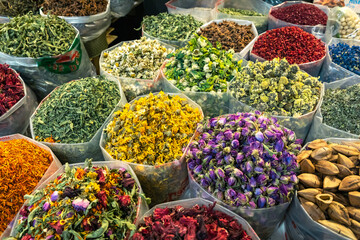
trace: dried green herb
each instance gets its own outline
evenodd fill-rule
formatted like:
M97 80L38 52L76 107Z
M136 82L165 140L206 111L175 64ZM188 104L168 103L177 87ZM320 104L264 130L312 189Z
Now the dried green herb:
M232 8L221 8L223 9L219 9L219 13L220 12L231 15L240 16L244 15L245 16L264 16L264 15L253 10L247 10Z
M43 0L0 0L0 16L4 16L13 17L26 14L30 12L37 14L38 12L39 6L42 4Z
M360 84L357 84L344 89L328 89L326 90L321 108L321 112L323 116L324 123L335 128L355 134L360 135Z
M71 1L67 0L44 0L44 2L42 5L42 11L46 14L50 13L55 15L62 16L87 16L94 15L100 13L105 12L107 7L108 1L106 0L75 0Z
M10 22L0 25L0 51L13 56L22 57L28 57L35 58L49 56L54 56L65 53L71 46L77 34L74 28L64 20L52 15L47 17L43 17L39 15L32 15L29 14L18 17L13 17Z
M33 130L37 140L42 141L68 143L82 143L90 141L91 139L103 124L120 100L120 92L117 84L102 77L96 78L85 78L67 83L54 90L44 102L40 106L32 120Z
M144 27L144 31L151 36L162 39L169 40L184 41L189 39L203 23L194 19L194 17L190 15L172 14L165 13L161 13L155 16L145 16L142 22L142 26Z

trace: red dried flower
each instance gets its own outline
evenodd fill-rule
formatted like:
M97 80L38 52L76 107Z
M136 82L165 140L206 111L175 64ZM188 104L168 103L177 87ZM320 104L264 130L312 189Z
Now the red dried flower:
M129 195L122 195L124 196L119 196L119 202L121 207L126 207L130 205L131 201L131 199Z

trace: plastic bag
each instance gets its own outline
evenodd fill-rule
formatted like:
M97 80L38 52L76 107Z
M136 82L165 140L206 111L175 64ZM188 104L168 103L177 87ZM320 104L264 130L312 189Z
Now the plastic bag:
M114 18L118 18L126 16L131 10L133 7L135 3L134 0L110 0L111 14Z
M91 158L95 161L103 161L103 159L99 145L101 134L103 129L106 125L105 123L110 119L116 108L115 107L103 124L97 131L89 142L81 143L74 143L70 144L60 143L55 143L41 142L49 147L58 157L62 163L77 163L84 162L87 158ZM43 99L34 113L31 117L30 120L31 135L34 140L36 138L33 128L32 122L35 116L36 112L42 104L51 94L51 92L47 97ZM122 106L127 103L126 99L119 82L115 81L118 85L120 93L121 98L117 106ZM110 81L114 80L108 79ZM52 90L55 91L56 89Z
M0 16L0 24L6 23L10 21L10 18L6 16Z
M196 20L207 22L212 20L215 19L216 15L216 7L222 6L224 4L224 0L196 0L198 1L190 0L171 0L166 3L165 4L169 13L172 14L188 14L193 16Z
M354 11L358 14L360 14L360 2L356 0L346 0L345 2L345 6L348 7Z
M330 11L328 7L323 5L313 4L301 1L287 1L283 3L273 7L271 9L268 16L268 28L269 30L288 26L295 26L300 28L304 30L309 33L313 33L314 28L318 29L315 31L325 33L326 27L326 26L320 24L315 26L304 25L300 25L286 22L278 19L271 15L271 12L277 9L288 6L301 3L306 4L310 4L315 6L324 12L325 12L328 16Z
M137 177L133 170L128 165L118 161L107 161L105 162L92 162L92 165L96 167L106 166L109 168L114 169L125 168L131 175L135 182L139 188L139 194L143 194L143 192L141 186ZM40 190L46 187L46 185L57 178L60 174L65 172L65 166L63 166L59 169L49 177L48 178L44 178L40 181L43 182L35 188L33 192L37 191L35 190ZM139 204L136 210L137 212L136 219L135 217L134 223L145 213L148 211L148 206L145 200L144 200L140 195L138 199ZM19 213L18 213L14 221L14 225L11 230L11 236L15 236L16 234L16 228L19 217ZM78 163L76 164L72 164L68 165L72 168L79 167L84 167L86 163Z
M250 21L254 23L259 33L262 33L266 31L268 27L268 16L267 16L272 6L260 0L226 0L223 5L221 5L217 6L216 11L216 18L219 19L230 18L234 19L238 19ZM266 16L248 16L244 15L240 16L236 15L232 15L220 12L221 11L218 10L224 8L231 8L249 10L253 10L259 13L261 13Z
M94 76L96 75L95 70L81 41L78 30L76 28L77 34L69 51L61 55L50 57L33 58L23 57L16 57L0 52L0 63L7 63L14 69L19 72L24 80L41 100L43 98L47 95L56 87L61 85L69 81L80 78Z
M360 16L356 14L353 10L347 7L336 7L330 10L328 17L326 32L326 37L328 42L333 37L339 38L356 39L360 40Z
M175 201L169 203L165 203L157 205L152 208L142 216L142 218L137 223L137 227L140 223L144 223L144 218L147 217L151 216L156 208L162 208L160 209L169 208L173 208L177 206L181 206L185 208L191 208L195 206L197 203L200 207L204 205L208 206L214 203L201 198L192 198L194 199L190 199ZM251 238L253 240L260 239L247 221L241 217L225 208L217 204L216 204L214 208L214 210L222 212L232 217L240 223L242 227Z
M343 7L345 6L344 0L314 0L313 3L316 4L324 5L329 7L330 8L338 6Z
M312 141L316 139L322 139L331 137L348 138L360 138L360 136L334 128L334 127L329 126L325 123L323 123L323 118L321 112L321 106L322 102L321 100L320 106L314 117L313 123L308 136L306 140L308 142ZM331 83L327 83L325 84L325 88L323 90L323 95L327 89L344 88L360 83L360 76L355 75L355 76L350 77L342 80ZM343 120L346 121L346 119Z
M35 189L37 189L39 185L41 185L45 180L56 172L63 166L60 162L50 149L46 146L27 137L20 134L13 134L15 135L3 136L5 137L0 137L0 141L3 142L12 140L17 139L24 139L47 151L51 153L53 160L37 185ZM11 228L12 228L16 218L16 216L12 221L7 227L2 234L1 233L0 239L3 239L10 236Z
M151 198L151 205L159 204L164 202L177 200L183 193L188 184L187 170L185 158L184 153L180 160L175 160L171 162L159 165L147 165L125 162L132 167L138 178L147 197ZM110 154L105 150L106 138L104 131L101 136L100 145L105 161L114 161ZM170 93L169 95L179 95L183 98L187 99L190 106L200 109L202 114L201 108L198 105L182 94L174 94ZM135 101L145 96L140 96L129 103L131 104ZM106 126L107 126L113 118L106 122ZM188 148L188 144L183 152L185 153ZM189 144L193 139L194 135L189 141Z
M30 88L26 86L21 77L19 76L21 82L24 88L24 97L19 101L8 111L0 117L0 136L3 136L18 133L24 134L24 133L29 125L30 117L35 110L38 104L37 100L35 95Z

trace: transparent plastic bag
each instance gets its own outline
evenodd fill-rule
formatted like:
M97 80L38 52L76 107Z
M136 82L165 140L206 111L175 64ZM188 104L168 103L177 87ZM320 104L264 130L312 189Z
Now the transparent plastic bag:
M165 4L169 13L172 14L181 14L185 15L187 14L192 15L195 19L206 22L213 20L216 16L216 7L222 6L224 4L224 0L196 0L198 1L190 0L171 0L166 3Z
M308 136L306 140L308 142L312 141L316 139L322 139L331 137L346 138L360 138L360 136L358 135L343 131L330 126L323 122L323 118L321 112L321 105L323 100L321 100L320 106L314 117L313 123L309 132ZM326 83L323 91L323 95L327 89L344 88L360 83L360 76L356 75L345 79L330 83ZM346 121L346 119L343 120Z
M151 206L164 202L177 200L183 193L188 184L187 167L186 168L185 154L178 160L159 165L147 165L125 162L129 164L137 175L144 191L147 197L151 198ZM106 134L104 131L101 136L100 145L105 161L114 161L111 155L105 150L106 140ZM203 114L201 109L198 105L182 94L170 93L168 95L177 95L188 100L188 104L194 108L200 109L203 118ZM145 96L140 96L129 103L131 104L135 101ZM112 121L113 117L106 123L106 126ZM188 144L183 152L185 153L188 148ZM194 135L189 141L189 144L193 139ZM155 96L157 93L154 93Z
M119 88L121 98L119 102L112 112L109 115L102 125L97 131L89 142L81 143L73 143L69 144L65 143L55 143L41 142L49 147L58 157L62 163L77 163L84 162L87 158L91 158L95 161L102 161L103 159L99 145L101 134L103 129L106 125L106 123L112 116L115 111L117 106L122 106L127 103L126 99L119 82L117 81L113 81L116 82ZM51 92L47 97L43 99L34 113L31 117L30 120L31 135L33 139L36 139L36 135L35 135L32 123L33 120L37 111L40 107L47 99L51 94ZM110 81L114 80L108 79ZM56 89L52 90L55 91Z
M355 13L351 8L345 7L336 7L330 10L328 17L326 32L326 37L328 42L333 37L339 38L356 39L360 40L360 16Z
M18 133L24 134L24 133L29 125L29 120L31 116L35 110L38 104L37 100L35 95L30 88L26 86L26 85L22 79L19 74L20 80L24 88L24 97L19 101L8 111L0 117L0 136L3 136Z
M319 32L325 33L326 29L326 25L319 25L321 24L314 26L304 25L300 25L286 22L278 19L271 15L271 12L280 8L300 3L306 4L310 4L315 6L324 12L325 12L328 16L330 11L328 7L326 6L315 4L310 3L302 1L287 1L285 2L280 4L272 7L268 15L268 28L269 30L288 26L295 26L300 28L304 30L309 33L313 33L314 28L316 28L318 33Z
M25 82L34 92L41 99L50 93L54 88L72 80L85 77L96 76L95 69L89 58L87 53L82 43L77 28L76 30L78 34L73 41L73 43L68 52L58 56L37 58L17 57L0 52L0 63L7 63L21 75Z
M344 0L314 0L313 3L316 4L324 5L329 7L330 8L338 6L345 6Z
M105 161L107 162L101 161L103 162L92 162L92 165L96 167L106 166L109 168L114 169L125 168L131 175L135 182L139 188L139 194L142 195L143 193L140 183L136 175L129 165L126 164L118 161ZM33 194L36 190L40 190L45 188L47 184L54 180L61 174L65 172L65 166L63 166L59 169L49 177L48 178L44 178L40 181L43 182L35 188L33 192ZM138 205L136 210L137 214L134 223L143 215L148 211L148 206L145 200L140 196L139 195L138 201ZM16 228L19 217L19 212L14 220L14 224L11 230L11 235L9 236L16 236L17 232L16 233ZM68 165L72 168L79 167L84 167L86 163L79 163L75 164L72 164Z
M213 204L213 202L200 198L193 198L191 199L181 200L157 205L152 208L142 216L142 218L137 223L137 225L144 223L144 218L147 217L151 216L156 208L162 208L160 209L169 208L173 208L177 206L181 206L185 208L191 208L195 206L195 205L204 206L208 206ZM247 221L241 217L225 208L217 204L216 204L214 208L214 210L222 212L232 217L237 221L251 238L253 240L260 239Z
M6 23L10 21L10 18L6 16L0 16L0 24Z
M3 142L12 140L17 139L24 139L47 151L51 153L53 160L37 185L35 189L40 185L49 177L55 173L59 169L63 166L60 162L50 149L46 146L27 137L20 134L13 134L15 135L3 136L5 137L0 137L0 141ZM16 217L15 217L0 236L0 240L10 236L10 233L15 221Z
M111 14L114 18L118 18L126 16L131 10L133 7L135 3L134 0L110 0Z
M261 0L226 0L223 5L221 5L217 6L216 13L216 19L221 19L228 18L245 20L250 21L254 23L257 29L258 33L262 33L266 31L268 27L268 16L267 16L272 6L268 4ZM223 8L231 8L247 10L253 10L264 15L265 16L251 16L241 15L243 16L236 15L232 15L220 12L221 11L218 10Z

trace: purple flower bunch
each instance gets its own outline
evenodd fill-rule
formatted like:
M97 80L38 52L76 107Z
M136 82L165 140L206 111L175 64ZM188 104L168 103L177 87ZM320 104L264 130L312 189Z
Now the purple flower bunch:
M302 140L296 138L294 132L279 125L276 118L267 118L258 111L254 113L238 113L210 119L199 125L197 130L200 135L197 140L191 143L187 156L189 171L194 180L205 190L227 204L238 207L265 208L274 206L291 200L298 182L296 175L299 170L295 155L300 151Z

